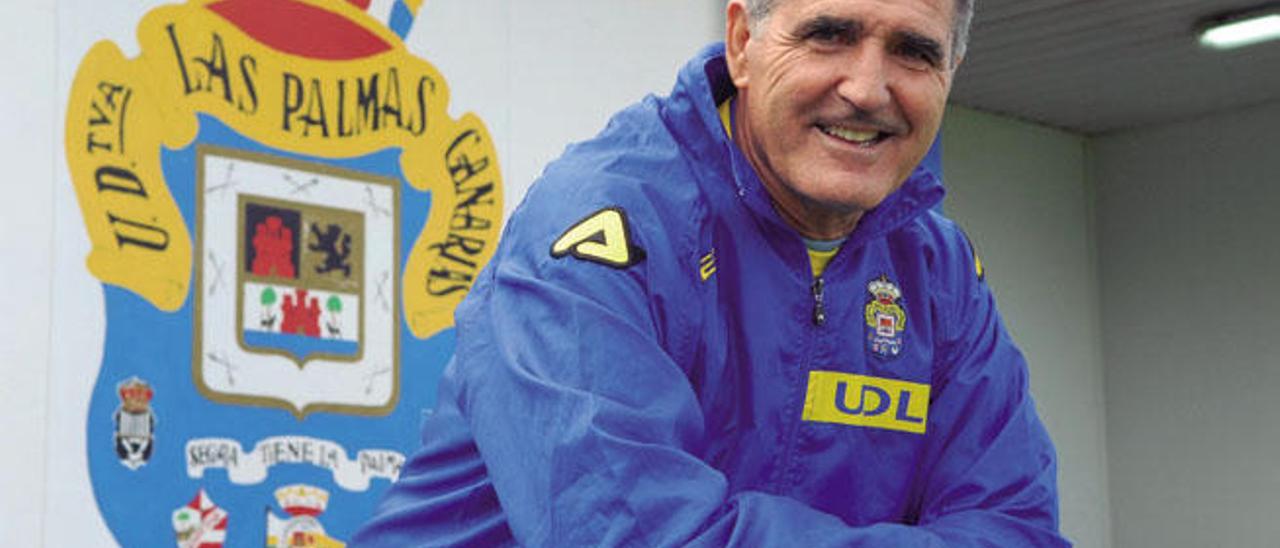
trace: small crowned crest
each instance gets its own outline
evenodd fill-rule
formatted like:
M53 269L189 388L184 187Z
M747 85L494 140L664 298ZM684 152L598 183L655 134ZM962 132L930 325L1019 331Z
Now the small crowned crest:
M154 393L149 384L137 377L132 377L118 384L117 391L121 400L123 409L127 412L136 413L140 413L148 410L150 402L153 397Z
M303 484L292 484L281 487L275 491L275 497L280 506L291 516L317 516L326 510L330 494L325 489Z

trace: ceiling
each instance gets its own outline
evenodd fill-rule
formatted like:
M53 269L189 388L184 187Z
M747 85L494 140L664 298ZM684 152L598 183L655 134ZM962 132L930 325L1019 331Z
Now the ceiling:
M1280 101L1280 40L1229 51L1217 51L1199 46L1194 28L1202 17L1266 3L1262 0L978 0L968 53L956 77L951 97L953 103L1085 134L1096 134L1198 117L1273 101Z

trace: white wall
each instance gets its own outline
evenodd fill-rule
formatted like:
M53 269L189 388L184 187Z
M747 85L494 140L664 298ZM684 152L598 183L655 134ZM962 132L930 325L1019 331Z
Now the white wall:
M0 143L6 171L0 185L5 199L0 200L0 311L0 401L0 424L7 442L0 454L0 540L7 546L40 546L44 497L45 430L50 336L50 277L52 269L53 200L54 138L57 119L53 90L55 85L54 10L52 3L0 2L0 49L5 83L0 88Z
M1110 464L1116 542L1123 547L1276 546L1280 535L1280 424L1280 214L1280 107L1278 103L1201 120L1099 138L1094 149L1097 188L1105 359L1108 367L1107 382Z
M969 233L987 270L987 280L995 294L1006 325L1027 358L1036 405L1058 449L1062 531L1080 547L1111 547L1103 395L1103 375L1096 301L1098 293L1086 192L1085 141L1082 137L952 106L943 125L943 166L948 192L944 210Z

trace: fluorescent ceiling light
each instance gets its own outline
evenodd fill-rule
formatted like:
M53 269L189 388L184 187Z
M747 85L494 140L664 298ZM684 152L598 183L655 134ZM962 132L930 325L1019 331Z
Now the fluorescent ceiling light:
M1228 49L1242 47L1266 41L1280 38L1280 7L1263 11L1256 11L1223 18L1217 18L1204 27L1200 35L1200 44L1217 49Z

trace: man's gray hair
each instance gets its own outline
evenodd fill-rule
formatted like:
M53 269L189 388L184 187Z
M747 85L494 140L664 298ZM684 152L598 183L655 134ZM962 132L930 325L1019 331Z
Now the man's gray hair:
M973 18L975 0L954 0L955 8L955 14L952 27L952 58L953 62L963 57L967 47L970 26ZM778 0L745 0L750 20L753 27L768 17Z

